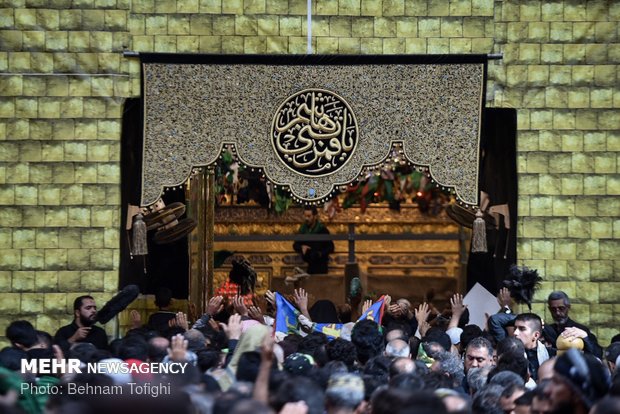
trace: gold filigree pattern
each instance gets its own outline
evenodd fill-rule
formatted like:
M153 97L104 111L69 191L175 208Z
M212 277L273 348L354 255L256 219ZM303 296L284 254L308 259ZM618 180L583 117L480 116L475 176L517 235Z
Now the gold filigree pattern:
M240 161L251 167L260 168L272 183L289 188L293 196L306 202L322 201L340 186L355 181L366 167L383 163L395 142L400 142L406 158L415 165L428 167L430 174L438 184L453 189L460 200L469 204L477 204L480 115L483 101L484 67L483 63L428 64L298 65L143 63L145 109L143 175L141 205L150 205L159 198L164 187L179 185L187 180L193 167L213 165L226 144L234 145ZM355 112L359 133L356 149L347 156L348 160L328 174L317 176L295 173L281 161L273 149L270 134L274 114L285 99L307 89L326 89L343 98Z
M272 127L272 143L277 156L285 165L296 173L309 176L322 176L333 173L344 166L349 159L357 144L358 129L354 113L344 99L333 92L322 89L313 89L299 92L286 99L276 112Z

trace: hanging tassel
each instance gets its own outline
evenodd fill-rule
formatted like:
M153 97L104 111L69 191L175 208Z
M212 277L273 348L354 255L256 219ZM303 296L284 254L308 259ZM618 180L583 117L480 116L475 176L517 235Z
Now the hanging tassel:
M479 209L476 214L476 218L473 223L472 249L471 248L472 253L486 253L487 251L486 228L486 224L483 218L483 213Z
M132 228L133 232L132 247L132 252L134 256L146 255L148 254L147 243L147 231L146 224L144 223L142 214L139 213L135 216Z

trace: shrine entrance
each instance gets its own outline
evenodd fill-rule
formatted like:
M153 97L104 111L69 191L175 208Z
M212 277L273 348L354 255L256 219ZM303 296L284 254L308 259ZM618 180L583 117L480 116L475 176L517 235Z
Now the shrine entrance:
M335 244L327 274L312 276L302 283L315 299L329 298L338 303L345 301L351 276L360 276L365 295L388 294L418 302L430 297L444 301L453 292L466 290L465 272L473 213L479 206L485 169L487 177L501 177L485 164L507 165L501 158L489 163L493 147L481 147L487 55L405 56L234 56L141 54L144 87L140 107L141 131L131 122L123 121L137 139L128 145L131 158L123 165L140 165L140 175L124 181L124 203L145 208L168 198L171 192L184 201L186 209L175 209L176 218L185 224L184 232L160 224L156 237L187 247L186 254L165 277L176 286L187 270L189 282L182 290L201 312L213 290L227 278L231 260L215 265L215 254L226 249L249 260L258 272L257 292L270 288L286 292L294 288L283 280L304 264L291 247L302 219L300 206L317 206ZM503 251L504 262L515 247L508 242L516 216L516 183L512 206L499 210L503 216L496 220L497 234L483 260L491 262ZM157 271L157 254L145 261L145 270ZM444 213L452 207L459 211L457 223ZM500 141L498 132L494 141L500 148L511 145ZM121 285L133 281L121 275Z

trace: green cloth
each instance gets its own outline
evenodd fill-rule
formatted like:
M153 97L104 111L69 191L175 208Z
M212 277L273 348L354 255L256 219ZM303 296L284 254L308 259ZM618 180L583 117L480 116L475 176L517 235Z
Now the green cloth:
M299 233L304 234L324 234L326 229L326 228L322 222L318 221L317 221L314 227L309 227L307 223L304 222L301 226L299 230Z
M25 412L31 414L39 414L44 412L45 406L48 399L49 395L44 393L32 393L30 386L22 392L22 384L27 383L20 373L9 370L4 367L0 367L0 394L5 395L11 390L15 390L18 395L17 405ZM41 389L47 388L48 385L57 385L59 381L56 377L44 376L37 378L36 385Z

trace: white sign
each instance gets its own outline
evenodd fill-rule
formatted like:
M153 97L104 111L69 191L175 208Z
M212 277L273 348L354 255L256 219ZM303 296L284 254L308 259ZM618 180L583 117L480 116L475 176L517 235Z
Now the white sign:
M484 330L486 326L486 320L485 313L490 316L498 312L499 308L500 308L496 297L481 285L477 282L463 299L463 302L467 307L469 311L469 324L473 324L477 325Z

